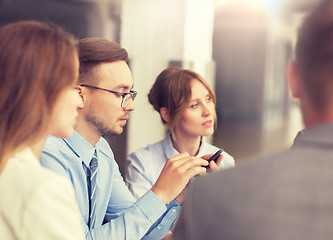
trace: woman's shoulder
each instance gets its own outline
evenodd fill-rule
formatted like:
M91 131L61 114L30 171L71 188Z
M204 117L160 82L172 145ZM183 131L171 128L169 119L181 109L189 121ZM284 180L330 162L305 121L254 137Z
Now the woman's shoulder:
M54 186L59 185L59 183L67 185L68 180L64 177L57 174L46 168L41 166L37 158L31 158L27 155L26 159L22 159L22 157L18 158L15 157L10 159L6 167L4 172L4 176L7 180L11 182L11 185L22 190L17 192L19 194L23 194L28 195L33 194L34 191L38 190L39 187L46 184L54 184Z
M163 154L163 140L161 140L161 141L146 145L146 146L139 149L129 154L129 157L135 157L133 156L142 157L149 157L158 156L162 154Z
M8 209L8 214L12 215L13 219L19 218L24 212L26 207L36 206L36 209L41 207L40 200L44 200L49 203L55 201L59 202L60 199L66 202L69 195L73 193L73 190L71 184L68 179L45 168L40 165L37 158L30 159L30 158L25 159L13 157L8 162L0 178L0 192L7 192L2 197L0 201L0 208L9 204L15 204L15 209L19 209L21 212L14 213L15 211ZM46 209L46 205L44 202L43 205ZM16 201L13 203L13 198ZM15 191L11 190L15 188Z

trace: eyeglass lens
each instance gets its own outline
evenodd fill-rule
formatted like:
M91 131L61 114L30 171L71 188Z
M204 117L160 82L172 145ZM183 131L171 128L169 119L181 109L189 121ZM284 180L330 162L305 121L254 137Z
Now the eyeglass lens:
M136 96L136 93L130 93L126 95L125 95L122 100L121 107L124 108L128 105L128 101L131 99L134 100Z

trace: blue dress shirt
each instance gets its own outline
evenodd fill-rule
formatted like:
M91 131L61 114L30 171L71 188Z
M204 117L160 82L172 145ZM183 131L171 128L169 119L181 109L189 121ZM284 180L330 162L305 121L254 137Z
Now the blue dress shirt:
M73 184L82 218L82 224L85 231L86 239L104 240L105 239L148 239L161 239L172 227L180 209L180 207L175 200L166 205L150 190L145 193L140 199L136 200L130 192L123 180L111 149L105 139L101 137L98 143L94 147L83 138L75 130L73 136L67 139L56 138L52 136L48 137L41 156L41 164L50 169L69 178ZM96 149L99 166L96 182L97 186L96 191L96 217L94 229L90 230L88 225L89 219L89 198L87 174L90 162L95 152Z
M166 162L170 158L180 153L173 147L170 132L162 141L152 144L150 144L146 147L138 150L130 154L127 159L127 166L125 179L132 194L137 198L139 198L153 186L157 180ZM203 136L199 150L196 156L200 157L207 154L212 154L216 152L219 148L210 144L205 141ZM235 165L235 161L233 157L224 151L223 153L223 159L220 166L220 169L224 169L236 166Z

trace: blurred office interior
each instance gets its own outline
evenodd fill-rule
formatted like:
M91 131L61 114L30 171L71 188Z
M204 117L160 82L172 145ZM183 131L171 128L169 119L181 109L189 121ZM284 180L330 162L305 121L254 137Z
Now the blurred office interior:
M168 66L179 66L192 69L202 75L216 89L218 122L216 131L210 141L223 148L235 157L237 164L252 157L291 146L295 134L303 127L297 102L289 98L285 73L285 67L292 54L297 28L304 14L315 5L318 0L0 0L0 25L13 21L32 19L55 22L74 34L77 38L90 37L100 37L119 42L129 53L130 58L129 62L134 80L134 87L139 93L135 101L136 107L122 135L107 138L113 149L121 171L123 174L126 155L131 152L148 144L161 140L166 133L158 115L148 103L147 94L157 75Z

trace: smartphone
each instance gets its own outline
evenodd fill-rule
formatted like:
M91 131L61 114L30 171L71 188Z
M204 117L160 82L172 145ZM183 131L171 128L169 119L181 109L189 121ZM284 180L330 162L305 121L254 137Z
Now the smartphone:
M223 151L223 149L219 149L214 155L207 160L209 164L211 161L215 161L215 163L217 159ZM204 166L207 168L209 168L209 165L206 165L208 166Z

